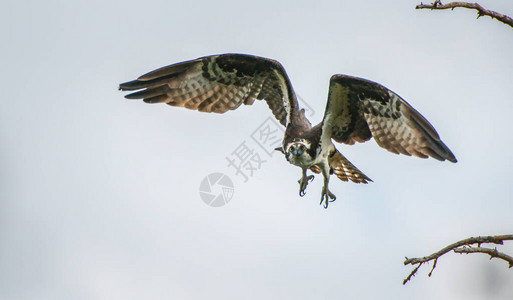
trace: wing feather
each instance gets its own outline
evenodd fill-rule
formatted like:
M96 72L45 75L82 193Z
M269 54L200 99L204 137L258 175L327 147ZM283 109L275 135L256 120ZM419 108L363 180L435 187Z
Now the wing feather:
M254 56L239 54L224 54L204 57L160 68L143 75L136 80L120 84L119 89L125 91L137 91L124 96L129 99L141 99L149 103L166 103L172 106L182 106L186 108L206 112L223 113L229 110L234 110L243 104L250 105L257 99L266 101L274 116L285 126L290 121L292 112L299 110L297 100L287 75L281 64L273 60Z
M345 181L351 180L352 182L359 183L367 183L372 180L369 178L362 172L357 168L346 158L337 150L333 150L335 151L329 156L329 160L330 169L340 180Z
M363 79L344 75L334 75L330 81L330 90L322 130L323 138L331 138L340 143L353 144L357 142L364 142L374 137L378 145L394 153L423 158L432 157L438 160L456 162L456 158L450 150L441 140L438 134L431 124L417 111L398 95L377 83Z

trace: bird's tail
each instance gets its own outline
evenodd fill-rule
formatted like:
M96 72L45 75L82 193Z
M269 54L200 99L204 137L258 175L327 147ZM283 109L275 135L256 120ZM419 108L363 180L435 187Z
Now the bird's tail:
M340 180L345 181L351 180L352 182L359 183L368 183L368 181L372 182L373 181L364 174L343 156L339 151L335 149L335 151L331 153L328 159L330 167L330 174L336 175ZM320 173L321 170L316 165L310 169L316 173Z

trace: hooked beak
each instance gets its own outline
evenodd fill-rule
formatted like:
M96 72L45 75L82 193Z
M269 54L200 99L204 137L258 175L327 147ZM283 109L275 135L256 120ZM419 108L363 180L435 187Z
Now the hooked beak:
M291 153L295 156L301 156L304 152L304 150L299 146L292 146L291 151Z
M296 156L300 156L302 155L304 151L298 148L295 148L292 152L292 154Z

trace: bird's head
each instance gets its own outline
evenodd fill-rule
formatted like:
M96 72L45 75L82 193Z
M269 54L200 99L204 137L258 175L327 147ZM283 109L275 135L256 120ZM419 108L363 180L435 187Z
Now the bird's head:
M295 165L303 167L311 164L314 160L312 154L313 150L311 150L312 145L310 141L306 139L299 138L295 138L294 140L288 142L281 147L276 148L274 150L282 152L284 154L287 161Z
M291 144L287 145L286 152L287 154L292 155L298 157L302 156L307 149L307 145L305 143L301 142L296 142L294 143L289 143Z
M312 158L310 153L311 144L308 140L304 139L295 139L284 146L284 153L288 161L294 164L300 163L301 164L311 162Z

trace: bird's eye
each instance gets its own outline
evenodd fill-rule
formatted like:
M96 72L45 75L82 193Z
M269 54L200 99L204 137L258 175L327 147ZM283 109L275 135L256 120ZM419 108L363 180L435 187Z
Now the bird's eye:
M304 151L306 149L304 145L301 145L300 148L300 150Z
M290 147L289 150L289 152L293 152L294 151L294 147Z

